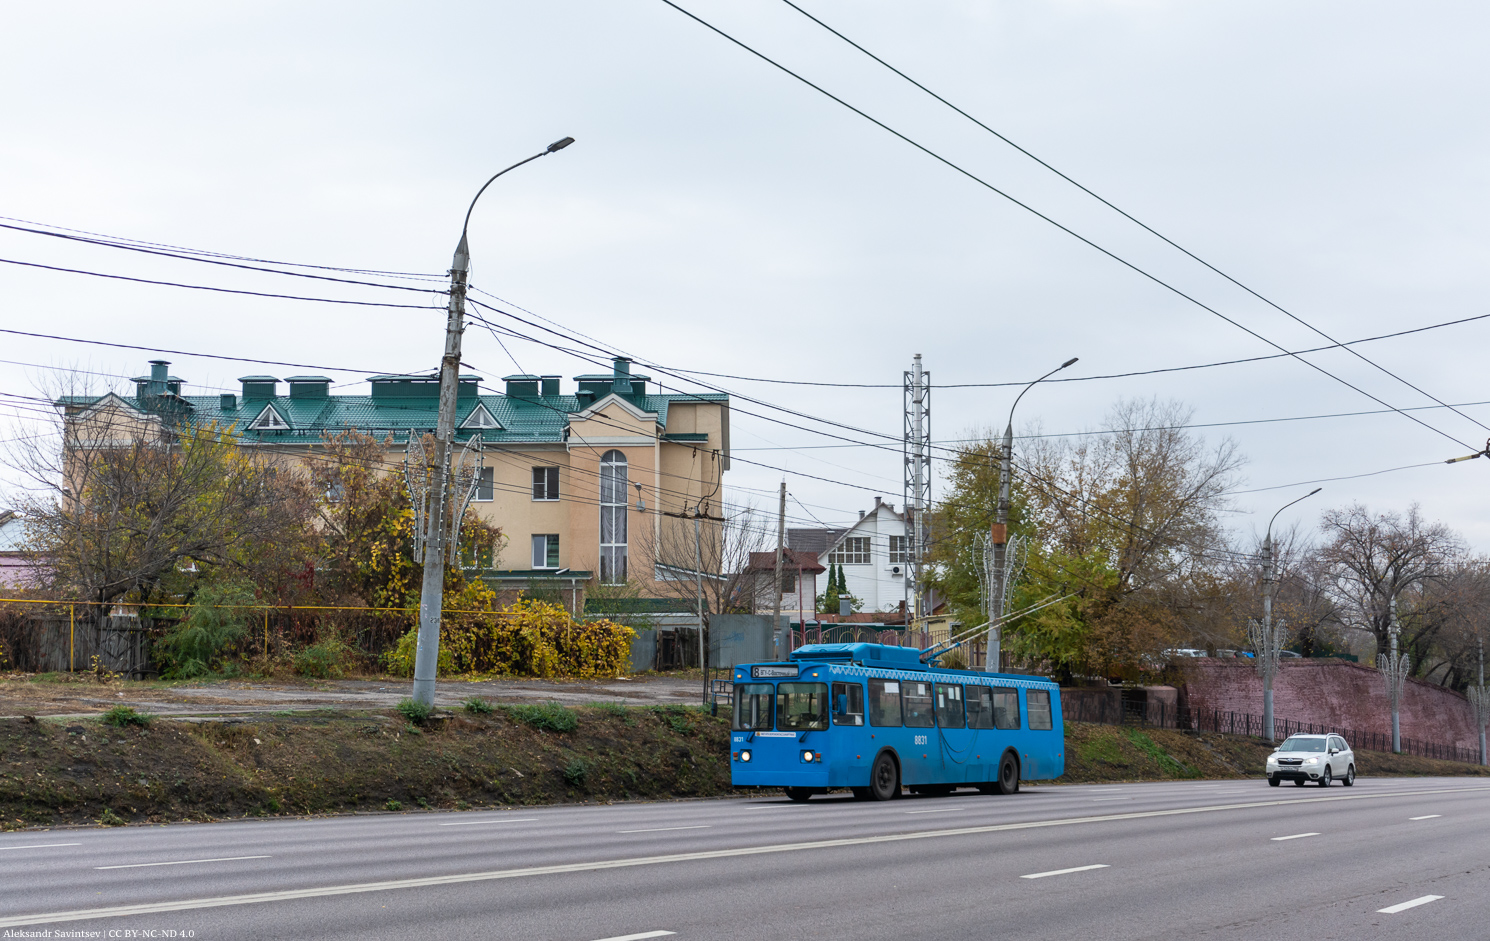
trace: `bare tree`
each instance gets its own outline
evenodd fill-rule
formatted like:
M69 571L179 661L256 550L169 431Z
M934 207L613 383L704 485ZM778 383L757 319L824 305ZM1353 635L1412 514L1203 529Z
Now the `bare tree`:
M705 502L704 513L697 519L697 540L695 536L695 521L693 517L662 516L657 525L640 527L642 556L654 562L653 582L656 590L687 602L692 608L701 590L703 599L703 616L706 634L712 614L750 611L754 579L749 570L750 553L763 550L767 542L766 520L752 506L724 507L722 516L711 515Z
M1448 596L1437 587L1464 557L1464 547L1460 536L1444 524L1425 521L1418 506L1413 504L1405 515L1396 512L1374 513L1360 503L1323 512L1320 529L1325 541L1320 550L1320 568L1345 624L1373 635L1378 650L1388 649L1393 600L1401 598L1402 639L1413 660L1414 671L1421 667L1435 635L1441 630Z
M1185 429L1194 412L1178 402L1123 400L1106 417L1113 430L1074 442L1044 440L1032 448L1020 480L1030 508L1030 518L1044 540L1055 543L1071 555L1084 556L1096 549L1118 572L1120 589L1124 594L1180 580L1208 566L1207 554L1226 548L1221 518L1230 509L1225 494L1235 484L1245 460L1229 438L1212 447Z
M12 445L7 462L32 485L20 508L27 517L32 551L41 567L46 587L56 595L106 603L122 599L145 600L182 570L209 567L248 570L264 564L294 543L294 534L303 530L304 490L294 475L281 473L239 445L232 429L193 426L180 397L160 395L144 403L109 394L102 397L58 396L60 411L51 435L30 436Z

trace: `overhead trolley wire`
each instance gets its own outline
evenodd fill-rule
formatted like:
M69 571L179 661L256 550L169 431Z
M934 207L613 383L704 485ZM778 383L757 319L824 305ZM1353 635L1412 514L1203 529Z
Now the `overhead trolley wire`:
M1217 275L1308 329L1359 359L1444 407L1489 431L1490 426L1442 401L1435 396L1341 342L1163 234L1029 151L841 33L790 0L781 1L931 97L1128 220Z
M1467 443L1399 409L1382 399L1293 352L1114 252L1047 215L841 98L680 6L672 0L659 1L683 14L716 34L856 114L895 137L972 181L985 188L1168 291L1343 385L1402 415L1417 424L1464 447L1471 447Z

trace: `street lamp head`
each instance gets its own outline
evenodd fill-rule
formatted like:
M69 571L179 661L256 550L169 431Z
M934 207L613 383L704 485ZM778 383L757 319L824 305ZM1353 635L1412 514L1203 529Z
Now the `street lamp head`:
M1323 487L1317 487L1308 494L1305 495L1305 497L1311 496L1321 491Z
M1079 361L1079 357L1073 357L1068 360L1062 364L1061 369L1067 368Z
M550 144L546 149L546 153L553 153L563 149L573 143L575 139L567 136Z

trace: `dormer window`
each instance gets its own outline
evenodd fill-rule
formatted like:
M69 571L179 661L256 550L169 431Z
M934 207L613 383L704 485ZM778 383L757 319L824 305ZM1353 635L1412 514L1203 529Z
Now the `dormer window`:
M280 414L276 411L272 405L266 405L265 407L249 426L249 430L258 431L278 431L289 430L290 426Z
M477 406L460 426L463 429L501 430L502 426L491 414L484 405L479 402Z

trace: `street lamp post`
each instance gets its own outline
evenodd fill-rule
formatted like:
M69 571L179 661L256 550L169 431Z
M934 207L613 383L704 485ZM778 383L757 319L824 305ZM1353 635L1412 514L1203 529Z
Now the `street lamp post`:
M992 570L989 576L989 626L985 667L986 672L998 672L1000 665L1004 598L1007 588L1005 584L1005 558L1011 494L1012 454L1013 433L1012 422L1014 411L1022 397L1036 384L1077 362L1079 357L1072 357L1056 368L1026 385L1016 398L1010 410L1000 454L1000 489L996 523L992 528Z
M1316 488L1309 493L1279 508L1270 520L1266 530L1262 548L1263 588L1263 621L1260 627L1254 622L1248 626L1255 657L1255 663L1263 681L1263 728L1270 742L1276 740L1274 717L1274 679L1278 670L1282 645L1283 623L1273 626L1272 605L1276 583L1273 561L1273 546L1271 538L1271 527L1282 511L1320 492L1323 488Z
M1478 638L1479 665L1478 685L1469 688L1469 698L1473 706L1479 735L1481 765L1490 764L1490 756L1487 756L1487 736L1486 731L1487 721L1490 721L1490 691L1485 687L1483 638Z
M1409 672L1410 662L1408 655L1404 653L1399 654L1399 633L1400 629L1397 612L1397 603L1395 595L1390 599L1389 655L1378 655L1378 668L1382 675L1387 688L1391 712L1392 746L1393 753L1400 753L1400 704L1402 692Z
M536 154L514 164L492 176L478 191L466 213L460 239L453 257L444 354L441 360L438 411L432 472L432 485L425 514L424 552L419 625L412 696L416 703L429 707L434 704L442 607L447 525L446 517L447 505L459 506L448 499L450 461L453 439L469 259L467 230L474 206L484 192L498 177L531 161L563 149L573 142L573 138L565 137Z

